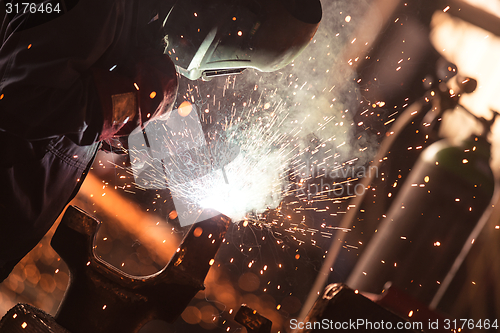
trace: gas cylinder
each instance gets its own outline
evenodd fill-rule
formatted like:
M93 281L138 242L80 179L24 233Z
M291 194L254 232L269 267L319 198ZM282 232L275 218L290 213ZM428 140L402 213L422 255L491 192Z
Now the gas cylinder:
M386 283L390 281L393 285L425 304L429 304L452 265L492 198L494 189L494 177L489 165L490 155L490 145L485 136L471 137L459 145L454 145L445 140L435 142L423 151L370 242L349 277L347 284L352 288L367 292L378 293L382 292Z

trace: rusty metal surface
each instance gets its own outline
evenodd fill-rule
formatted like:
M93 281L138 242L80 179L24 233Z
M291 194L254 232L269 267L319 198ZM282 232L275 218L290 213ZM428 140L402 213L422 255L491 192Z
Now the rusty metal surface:
M5 315L0 322L0 332L5 333L71 333L55 322L54 318L48 314L29 304L22 304L20 303L9 310Z
M57 322L74 333L94 332L119 333L136 332L147 322L156 319L172 322L179 316L197 292L204 289L203 282L224 237L230 222L229 218L221 214L193 225L179 247L176 253L165 268L157 274L143 277L131 276L116 269L95 256L92 249L94 236L100 223L78 208L70 206L52 240L52 247L59 253L70 269L70 284L56 316Z
M270 333L272 326L272 322L268 319L257 313L257 311L250 308L244 305L243 304L238 311L235 316L235 321L239 323L245 327L249 333Z
M331 284L326 287L323 294L319 296L316 302L305 319L303 323L326 323L330 325L333 323L358 323L358 319L366 322L391 323L392 328L396 328L398 322L407 322L408 320L397 315L379 305L352 289L343 284ZM376 332L377 330L371 329L361 325L354 328L350 325L339 329L333 329L331 326L329 331L350 332ZM314 328L305 326L297 328L293 333L303 333L326 332L325 328ZM408 329L404 332L423 332L419 330ZM385 331L380 329L377 331Z

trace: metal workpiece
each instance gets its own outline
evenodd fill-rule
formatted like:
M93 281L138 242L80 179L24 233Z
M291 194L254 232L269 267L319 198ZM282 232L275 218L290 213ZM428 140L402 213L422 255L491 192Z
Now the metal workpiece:
M129 275L117 269L95 256L93 249L93 241L99 226L99 222L78 208L71 205L67 210L52 240L52 246L67 264L70 271L70 280L69 285L55 319L58 323L73 333L104 332L136 333L145 323L156 319L171 322L175 321L198 291L203 290L205 278L230 224L230 219L221 214L193 225L183 240L174 256L163 270L153 275L140 277Z
M404 332L424 332L420 329L408 328L415 325L411 325L408 320L397 315L369 299L357 291L350 288L344 284L329 284L325 289L323 293L319 295L316 302L302 323L291 321L292 327L294 333L334 332L371 332L395 330L400 325L405 328Z
M270 333L272 328L272 322L268 319L261 315L255 310L252 309L245 305L242 305L238 311L235 316L235 321L239 323L245 327L249 333Z
M67 330L55 322L53 317L41 310L31 305L20 303L11 308L4 316L0 322L0 332L3 333L72 333Z

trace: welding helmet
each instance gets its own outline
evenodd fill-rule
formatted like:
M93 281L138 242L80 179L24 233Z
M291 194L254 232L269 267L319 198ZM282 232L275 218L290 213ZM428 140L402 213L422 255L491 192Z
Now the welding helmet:
M165 5L160 11L160 16L163 20L163 30L166 47L164 52L170 56L177 68L178 72L190 79L194 80L201 77L206 80L214 76L239 73L247 68L252 68L265 72L275 71L291 63L312 39L319 25L322 15L320 0L176 0L173 5Z

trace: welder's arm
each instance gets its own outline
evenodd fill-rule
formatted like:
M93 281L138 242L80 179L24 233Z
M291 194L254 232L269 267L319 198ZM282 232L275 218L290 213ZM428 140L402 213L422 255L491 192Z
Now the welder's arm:
M90 111L98 107L97 95L89 68L93 66L113 42L119 23L117 12L119 4L114 1L88 0L80 0L74 8L63 15L40 25L17 32L13 19L9 27L4 26L0 37L5 36L0 51L0 130L12 133L29 140L38 139L71 133L79 133L85 130L91 120Z
M32 21L20 14L4 18L0 31L0 228L0 282L5 278L20 259L31 250L49 229L68 201L76 192L83 178L83 173L89 165L99 144L93 144L102 126L102 119L94 126L100 110L96 89L89 69L106 52L113 41L118 23L116 6L113 0L80 0L77 5L65 14L50 20ZM6 3L0 0L0 6Z

